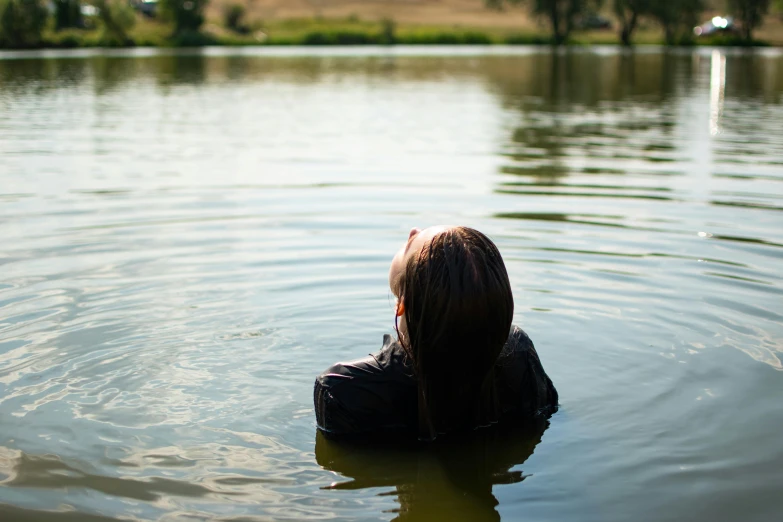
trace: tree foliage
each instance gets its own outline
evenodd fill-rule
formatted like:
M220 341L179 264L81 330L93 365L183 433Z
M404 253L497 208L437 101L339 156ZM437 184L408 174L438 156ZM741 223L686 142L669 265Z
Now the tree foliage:
M627 46L631 45L631 41L632 35L636 28L641 17L649 13L651 4L655 0L614 0L613 7L615 13L620 23L620 38L622 43Z
M740 21L743 38L747 41L752 41L752 32L761 25L770 8L770 0L729 0L729 8L736 18Z
M694 26L698 25L700 17L706 6L704 0L653 0L651 4L650 15L660 24L664 31L666 43L670 45L692 42Z
M246 12L245 6L239 3L225 5L223 12L224 24L228 29L240 34L247 34L250 30L245 22Z
M55 27L58 31L63 29L75 27L81 27L83 23L81 11L81 4L80 0L53 0L54 9Z
M653 20L659 24L664 31L667 45L686 43L693 38L692 28L699 23L699 18L705 7L705 0L613 0L612 7L620 25L619 37L623 44L631 45L633 35L642 18ZM486 5L492 8L501 9L507 4L527 4L534 14L546 16L551 23L554 43L564 43L574 29L576 20L590 10L599 8L602 4L601 0L485 0ZM736 4L769 4L771 0L729 0Z
M163 15L174 22L174 31L175 35L181 36L186 33L195 33L200 30L204 22L204 12L209 0L160 0Z
M46 8L41 0L0 0L0 43L13 48L24 48L35 47L39 45L48 14Z
M133 43L127 32L135 25L136 19L135 13L132 7L124 0L94 0L94 4L99 12L99 18L103 27L102 41L106 44L123 46Z
M553 43L560 44L565 43L573 30L578 16L582 15L591 7L599 8L603 0L485 0L485 4L489 7L497 9L502 9L506 3L514 5L525 3L529 5L533 13L547 18L551 27Z
M613 6L616 14L621 23L620 34L621 41L626 45L630 45L632 41L632 35L642 17L651 18L661 25L665 35L666 43L670 45L681 43L687 43L692 37L692 28L698 24L699 18L705 7L705 0L614 0Z

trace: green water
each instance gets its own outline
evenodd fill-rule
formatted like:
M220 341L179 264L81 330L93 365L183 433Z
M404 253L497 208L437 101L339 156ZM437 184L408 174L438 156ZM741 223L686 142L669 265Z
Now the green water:
M166 51L0 53L0 520L74 521L125 520L298 520L775 521L783 511L783 408L783 52L639 49L403 48L218 50L181 54ZM515 323L527 330L560 394L561 408L547 425L491 431L427 451L336 445L316 435L312 404L312 379L330 364L380 349L383 334L393 332L393 307L386 279L389 261L411 227L439 223L466 224L491 235L504 255L515 293Z

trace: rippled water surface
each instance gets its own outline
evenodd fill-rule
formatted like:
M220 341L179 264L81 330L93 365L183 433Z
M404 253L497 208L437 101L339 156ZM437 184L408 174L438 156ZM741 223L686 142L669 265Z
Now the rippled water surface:
M776 52L616 50L396 49L206 51L200 54L160 53L1 55L0 71L0 520L357 520L774 521L783 513L783 142L783 54ZM505 256L516 297L515 321L530 333L562 400L546 431L496 431L431 451L344 447L316 437L312 404L312 380L325 366L376 350L394 323L386 277L389 260L411 227L440 223L470 224L492 236Z

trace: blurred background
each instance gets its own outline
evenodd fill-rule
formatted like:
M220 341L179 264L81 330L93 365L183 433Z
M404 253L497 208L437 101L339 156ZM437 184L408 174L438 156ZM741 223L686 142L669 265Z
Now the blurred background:
M281 45L438 44L537 44L556 43L603 44L664 43L668 45L783 45L783 3L779 0L1 0L0 5L0 47L11 48L242 45L276 44Z
M67 4L4 0L0 23L7 50L0 51L0 520L64 521L157 520L335 520L771 521L782 513L783 273L783 51L776 47L780 23L774 2L523 2L518 5L446 0L438 2L263 2L228 9L229 3ZM393 328L393 300L386 281L389 261L412 227L441 223L472 225L494 239L505 259L515 296L515 322L528 332L560 394L560 410L547 423L491 429L431 449L340 445L317 435L311 397L314 377L330 364L375 352Z

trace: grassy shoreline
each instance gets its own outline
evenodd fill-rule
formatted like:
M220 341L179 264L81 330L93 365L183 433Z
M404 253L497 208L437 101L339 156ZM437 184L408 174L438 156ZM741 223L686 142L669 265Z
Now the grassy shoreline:
M140 17L128 36L133 42L120 47L187 47L213 45L220 46L247 46L254 45L277 46L387 45L551 45L550 35L542 31L516 31L512 30L430 25L397 25L390 21L365 21L354 19L300 19L276 20L253 27L247 34L234 33L216 24L207 24L202 32L172 36L172 25ZM116 43L104 40L100 29L86 30L70 29L57 32L47 28L38 47L55 49L74 48L118 47ZM575 33L568 43L572 45L622 45L616 31L589 31ZM751 44L737 38L724 36L698 39L692 45L721 46L770 46L769 42L755 41ZM663 33L654 29L641 29L635 36L634 45L664 45Z

